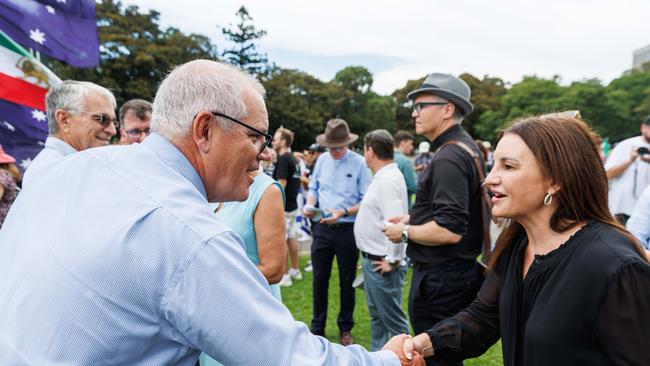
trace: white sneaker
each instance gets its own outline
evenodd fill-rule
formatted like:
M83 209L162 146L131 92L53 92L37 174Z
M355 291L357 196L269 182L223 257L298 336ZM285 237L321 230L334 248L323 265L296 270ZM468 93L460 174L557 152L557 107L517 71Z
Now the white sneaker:
M292 282L291 278L288 274L284 274L281 280L278 284L279 286L284 287L288 287L292 286Z
M304 269L305 272L312 272L313 270L312 264L310 259L308 262L308 264Z
M291 268L288 273L292 280L302 280L303 277L300 270L298 269Z

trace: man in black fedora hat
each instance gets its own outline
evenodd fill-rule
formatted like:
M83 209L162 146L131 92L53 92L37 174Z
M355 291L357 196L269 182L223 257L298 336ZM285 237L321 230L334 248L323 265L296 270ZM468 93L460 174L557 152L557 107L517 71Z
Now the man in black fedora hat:
M354 342L351 333L353 325L353 314L355 303L355 294L352 284L355 278L358 255L353 229L355 217L364 194L371 180L371 176L362 156L348 149L349 145L358 139L358 135L350 133L347 122L341 119L331 119L327 124L325 133L317 136L316 141L319 145L327 147L329 151L322 154L317 161L310 179L307 201L303 214L313 220L313 242L311 248L311 254L313 270L313 317L311 325L312 333L324 336L327 315L328 289L333 260L336 255L339 271L340 293L340 310L337 320L341 338L341 344L348 345Z
M421 87L407 95L414 102L412 115L417 133L424 136L432 142L431 150L435 152L432 160L419 179L415 202L409 216L404 216L400 222L385 229L386 236L393 242L408 242L407 255L415 262L408 307L411 323L416 335L431 329L438 322L457 313L473 300L482 282L481 269L475 258L481 253L483 238L482 208L480 175L474 157L482 158L472 138L461 126L462 119L473 111L473 106L470 100L471 90L463 80L451 75L435 73L428 76ZM459 365L463 363L445 360L444 350L435 350L435 356L427 359L427 365Z

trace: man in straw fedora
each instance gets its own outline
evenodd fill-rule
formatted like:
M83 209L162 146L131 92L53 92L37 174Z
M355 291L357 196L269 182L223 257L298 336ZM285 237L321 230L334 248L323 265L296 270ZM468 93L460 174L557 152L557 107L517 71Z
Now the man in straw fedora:
M353 325L353 314L355 303L355 295L353 285L359 253L356 246L353 228L359 205L371 180L371 175L362 156L350 150L348 146L358 139L358 135L350 133L347 122L342 119L333 119L327 122L325 133L317 136L316 142L330 150L322 154L316 163L309 185L309 191L303 215L314 220L313 231L314 240L311 249L311 256L313 268L313 317L311 325L312 333L324 336L327 315L328 289L333 260L336 255L339 270L340 290L340 311L337 319L342 345L349 345L354 342L351 332Z

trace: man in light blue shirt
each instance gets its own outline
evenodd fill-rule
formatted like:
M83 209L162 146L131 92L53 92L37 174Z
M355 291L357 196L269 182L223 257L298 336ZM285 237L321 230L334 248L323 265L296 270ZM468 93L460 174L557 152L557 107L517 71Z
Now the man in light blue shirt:
M25 172L22 183L23 189L30 185L34 180L39 177L54 164L70 154L90 148L108 145L111 138L116 134L115 117L116 99L110 91L94 83L66 80L50 89L46 96L46 108L48 119L49 135L45 142L44 148L35 158Z
M354 324L353 317L355 302L355 291L352 285L355 277L359 253L356 246L353 227L359 205L372 178L363 157L347 148L359 137L350 133L347 122L341 119L328 120L325 133L317 136L316 141L321 145L329 148L328 152L322 154L317 161L310 179L307 204L303 211L306 217L313 218L316 211L312 209L316 205L327 214L331 214L330 218L324 218L314 222L313 229L314 240L311 247L311 255L313 270L313 315L311 330L314 334L324 336L327 314L329 280L334 257L337 257L340 285L340 310L337 321L340 332L340 341L344 346L354 343L351 331Z
M230 66L199 59L176 68L160 85L153 108L152 134L141 144L90 149L70 156L57 163L18 197L0 233L0 310L0 365L195 365L201 350L225 365L396 365L406 336L395 337L386 345L390 350L370 354L361 347L344 348L310 334L305 324L295 322L287 309L271 295L267 281L245 255L242 238L215 218L208 202L247 199L252 172L258 169L260 159L269 160L268 118L263 99L264 88L253 78Z

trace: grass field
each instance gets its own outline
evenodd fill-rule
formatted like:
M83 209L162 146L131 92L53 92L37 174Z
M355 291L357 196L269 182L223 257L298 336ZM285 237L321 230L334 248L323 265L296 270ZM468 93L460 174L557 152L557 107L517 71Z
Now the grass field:
M303 271L303 280L295 281L292 287L282 287L282 300L296 319L305 323L309 326L312 318L312 274ZM369 316L363 291L356 289L356 305L354 315L355 325L352 332L355 342L367 348L370 346L370 335ZM338 270L335 261L330 281L328 314L327 318L326 335L330 341L339 343L339 332L335 321L339 310L339 291ZM498 366L503 365L500 342L490 349L481 357L464 361L466 366ZM404 309L406 314L406 305L411 279L411 270L408 271L404 291ZM305 267L308 257L301 257L301 269Z

